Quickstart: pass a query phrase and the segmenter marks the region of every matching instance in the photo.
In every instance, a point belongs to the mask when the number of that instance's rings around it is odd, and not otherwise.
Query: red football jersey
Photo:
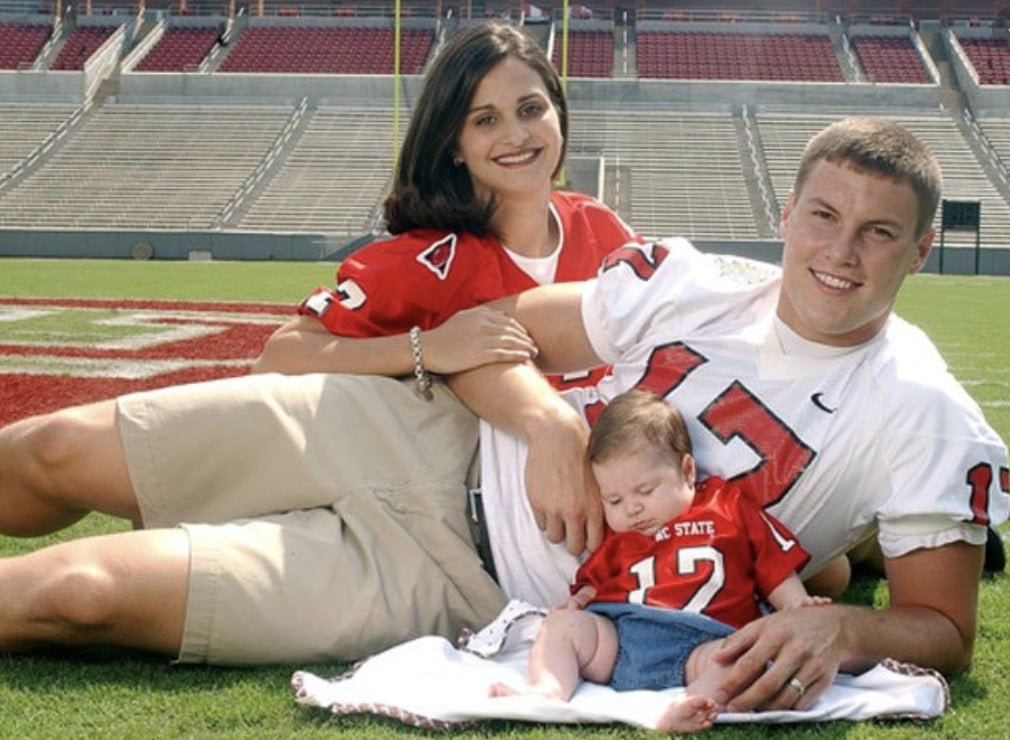
[[[597,589],[596,601],[634,603],[699,612],[734,627],[739,627],[761,616],[759,603],[791,573],[800,570],[810,557],[787,528],[755,505],[735,488],[721,479],[710,478],[698,484],[693,506],[680,517],[670,522],[652,538],[636,532],[612,533],[578,570],[572,592],[588,584]]]
[[[316,317],[334,334],[351,337],[383,336],[408,332],[414,325],[426,330],[438,326],[456,312],[534,287],[537,283],[515,264],[494,235],[479,237],[466,232],[447,233],[430,230],[415,230],[368,244],[340,264],[335,290],[319,288],[298,307],[300,313]],[[642,242],[607,206],[584,194],[555,191],[550,200],[561,227],[561,248],[555,282],[582,280],[595,276],[604,256],[629,241]]]

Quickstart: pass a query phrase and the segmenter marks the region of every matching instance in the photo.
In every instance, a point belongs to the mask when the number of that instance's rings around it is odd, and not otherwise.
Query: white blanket
[[[622,723],[654,730],[671,700],[683,692],[682,688],[620,692],[589,682],[582,683],[569,702],[549,700],[528,694],[499,698],[489,698],[489,687],[497,681],[517,685],[524,679],[528,652],[545,611],[522,602],[512,601],[495,621],[479,632],[462,636],[458,649],[442,637],[424,637],[399,645],[364,661],[345,675],[329,680],[301,670],[291,677],[298,702],[338,714],[369,713],[392,717],[410,725],[439,729],[481,720],[508,719],[548,723]],[[949,705],[949,691],[945,681],[939,673],[887,660],[859,676],[839,675],[832,686],[808,710],[719,714],[717,723],[765,722],[776,723],[835,720],[894,719],[929,719],[941,715]]]

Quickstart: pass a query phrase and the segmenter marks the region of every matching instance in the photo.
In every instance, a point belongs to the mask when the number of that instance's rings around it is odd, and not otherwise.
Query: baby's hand
[[[558,610],[568,609],[577,610],[583,609],[596,597],[596,589],[591,586],[584,586],[577,592],[556,605],[553,609]]]
[[[830,605],[833,600],[829,597],[808,595],[789,607],[790,608],[798,608],[816,606],[823,606]]]

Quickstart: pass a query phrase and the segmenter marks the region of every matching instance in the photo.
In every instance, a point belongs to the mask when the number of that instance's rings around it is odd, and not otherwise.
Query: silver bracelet
[[[410,329],[409,336],[413,362],[413,370],[415,381],[415,391],[422,398],[429,401],[433,400],[433,394],[431,389],[432,383],[432,377],[423,367],[421,343],[421,330],[419,326],[415,326]]]

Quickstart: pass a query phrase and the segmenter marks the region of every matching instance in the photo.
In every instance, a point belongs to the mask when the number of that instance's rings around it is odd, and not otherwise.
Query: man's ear
[[[795,205],[795,193],[791,191],[783,207],[780,218],[779,229],[779,236],[784,239],[788,230],[787,222]]]
[[[915,256],[909,270],[909,274],[913,274],[919,272],[928,258],[935,235],[935,229],[929,227],[919,239],[915,247]]]

